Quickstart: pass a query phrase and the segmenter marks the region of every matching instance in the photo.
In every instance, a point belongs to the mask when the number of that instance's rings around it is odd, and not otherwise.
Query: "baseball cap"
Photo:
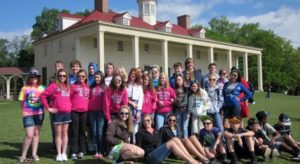
[[[279,121],[280,121],[282,125],[287,126],[291,126],[291,121],[288,115],[284,113],[281,113],[279,116]]]
[[[201,121],[204,122],[205,120],[209,120],[213,122],[213,119],[210,117],[206,115],[204,115],[200,117]]]
[[[260,111],[256,113],[256,118],[259,120],[261,120],[265,118],[269,115],[271,114],[269,112],[261,111]]]
[[[29,72],[29,77],[39,77],[42,75],[40,75],[38,70],[36,69],[31,69]]]

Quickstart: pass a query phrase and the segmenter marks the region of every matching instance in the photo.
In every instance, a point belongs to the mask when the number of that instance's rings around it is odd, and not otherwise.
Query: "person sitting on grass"
[[[143,115],[141,127],[136,135],[136,145],[140,147],[145,151],[145,155],[144,158],[146,163],[149,164],[156,164],[160,163],[164,160],[172,153],[176,156],[182,159],[190,164],[194,164],[198,163],[188,152],[180,140],[176,137],[173,138],[167,142],[163,144],[161,144],[161,138],[159,132],[155,128],[155,126],[151,115],[147,114],[146,114],[144,115]]]
[[[238,157],[250,157],[251,162],[249,163],[253,164],[257,164],[257,159],[254,150],[254,139],[253,141],[254,132],[250,131],[247,130],[241,127],[241,122],[240,118],[234,117],[229,119],[230,128],[226,128],[224,132],[224,135],[226,139],[229,154],[231,159],[231,163],[234,164],[238,164],[240,163],[238,159]],[[246,155],[248,154],[249,156]]]
[[[274,126],[274,128],[281,134],[281,138],[275,141],[281,143],[281,145],[280,149],[289,153],[293,155],[294,156],[293,160],[300,161],[300,142],[295,141],[291,134],[291,121],[288,115],[284,113],[281,113],[279,116],[278,124],[277,122]]]
[[[230,163],[230,160],[227,159],[226,151],[224,145],[222,141],[223,136],[221,131],[213,125],[213,120],[211,117],[207,116],[202,116],[201,119],[203,123],[204,127],[204,128],[201,129],[199,133],[199,139],[203,146],[204,146],[204,150],[207,157],[212,161],[216,158],[216,153],[217,149],[220,153],[222,158],[222,163]]]
[[[189,137],[185,137],[184,134],[181,129],[180,126],[177,126],[176,119],[176,115],[174,114],[170,114],[169,116],[168,114],[167,124],[161,128],[160,129],[159,131],[160,133],[162,143],[165,143],[169,141],[173,138],[176,137],[181,140],[181,141],[190,154],[194,155],[195,156],[204,163],[209,163],[210,161],[205,155],[205,154],[204,150],[202,146],[195,135],[193,135]]]
[[[250,118],[248,121],[248,124],[246,128],[248,130],[250,130],[254,132],[255,150],[256,154],[265,156],[264,157],[265,161],[270,161],[270,159],[276,159],[277,156],[279,156],[279,153],[276,146],[275,140],[273,140],[277,137],[272,137],[272,139],[271,139],[264,133],[259,124],[258,120],[254,118]]]
[[[132,144],[128,144],[130,143],[129,139],[131,134],[133,131],[133,124],[132,119],[130,113],[130,109],[126,106],[122,106],[118,113],[118,117],[108,124],[108,128],[106,134],[106,141],[109,153],[109,157],[113,158],[114,159],[113,163],[121,163],[126,160],[130,159],[134,159],[141,158],[144,156],[144,150],[139,147]]]

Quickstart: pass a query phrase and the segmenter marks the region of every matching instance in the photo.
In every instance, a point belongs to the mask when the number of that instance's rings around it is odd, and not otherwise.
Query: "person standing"
[[[80,61],[75,59],[76,60],[71,61],[70,66],[72,73],[69,74],[69,83],[71,84],[75,84],[73,83],[77,82],[77,74],[79,70],[80,70],[82,66],[81,67],[81,63]]]
[[[68,143],[68,130],[69,124],[71,121],[71,109],[70,92],[70,88],[68,85],[68,76],[66,71],[62,69],[60,69],[57,73],[57,81],[50,84],[47,88],[42,94],[41,97],[41,101],[44,106],[53,116],[53,122],[55,129],[55,136],[57,156],[56,157],[56,161],[60,162],[63,161],[67,161],[67,156],[66,152]],[[51,105],[48,104],[47,98],[50,98]]]
[[[191,80],[195,80],[200,84],[202,84],[203,77],[202,76],[201,70],[197,70],[194,62],[193,58],[187,58],[185,61],[185,71],[183,73],[185,77],[188,71],[189,73],[189,75]],[[202,85],[201,87],[203,87]]]
[[[91,62],[88,67],[88,85],[91,86],[93,84],[94,80],[94,75],[97,70],[98,72],[98,65],[94,63]]]
[[[71,157],[73,160],[77,160],[77,158],[84,158],[84,154],[86,151],[85,136],[86,128],[87,116],[88,106],[89,100],[90,90],[87,83],[87,73],[85,70],[81,69],[77,74],[77,79],[76,83],[72,84],[70,88],[70,97],[72,105],[71,119],[72,119],[71,129],[70,142],[71,153],[72,153]]]
[[[208,71],[210,71],[205,75],[203,76],[202,87],[206,89],[208,87],[209,83],[209,76],[211,75],[215,75],[217,80],[219,77],[218,73],[217,72],[217,67],[216,63],[210,63],[208,67]]]
[[[113,63],[107,63],[106,67],[105,68],[105,83],[107,87],[109,87],[115,73],[115,67]],[[125,80],[124,78],[123,80]]]
[[[167,77],[165,73],[161,73],[159,79],[159,83],[157,89],[157,101],[156,120],[156,129],[157,129],[161,128],[166,121],[167,120],[167,116],[171,113],[172,109],[172,106],[176,99],[176,95],[174,91],[169,85]]]
[[[153,87],[152,81],[151,77],[149,73],[145,73],[142,78],[143,84],[144,100],[143,103],[142,112],[143,116],[145,114],[150,114],[154,119],[156,108],[157,110],[157,103],[156,105],[157,99],[157,95],[155,89]]]
[[[29,149],[30,145],[32,145],[32,156],[33,160],[38,161],[39,161],[39,157],[37,154],[39,139],[39,135],[40,131],[44,118],[44,112],[43,107],[41,103],[40,98],[41,93],[45,90],[44,86],[40,85],[41,81],[39,72],[35,69],[31,69],[29,73],[29,76],[26,82],[26,85],[22,87],[22,88],[19,95],[19,101],[21,101],[23,121],[23,125],[25,130],[25,136],[22,147],[22,154],[19,158],[19,162],[23,163],[24,162],[31,162],[30,160],[26,158],[28,149]]]
[[[107,87],[106,87],[104,79],[104,75],[102,71],[98,71],[94,73],[94,81],[90,87],[90,95],[88,107],[88,121],[91,129],[90,134],[90,142],[95,152],[94,158],[99,159],[99,158],[103,158],[104,148],[105,146],[103,133],[104,135],[104,123],[105,123],[103,103],[104,101],[104,93]]]

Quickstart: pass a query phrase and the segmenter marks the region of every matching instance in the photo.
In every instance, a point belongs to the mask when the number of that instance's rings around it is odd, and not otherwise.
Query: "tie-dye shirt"
[[[45,87],[41,85],[37,87],[28,86],[24,86],[21,90],[19,96],[19,100],[22,101],[22,112],[23,116],[28,116],[42,114],[44,113],[42,103],[41,105],[40,97],[41,93],[45,90]]]

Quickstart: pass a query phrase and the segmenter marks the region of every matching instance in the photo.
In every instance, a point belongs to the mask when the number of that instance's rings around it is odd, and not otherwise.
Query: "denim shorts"
[[[27,116],[23,117],[23,124],[24,128],[26,128],[34,126],[42,126],[42,125],[44,118],[44,114],[37,114],[39,115],[35,115]]]
[[[146,159],[147,163],[157,164],[160,163],[164,160],[171,154],[171,150],[168,149],[166,145],[167,144],[162,144],[150,153],[148,155]]]
[[[70,123],[71,121],[71,114],[70,112],[68,113],[57,113],[53,114],[53,124],[61,124]]]

